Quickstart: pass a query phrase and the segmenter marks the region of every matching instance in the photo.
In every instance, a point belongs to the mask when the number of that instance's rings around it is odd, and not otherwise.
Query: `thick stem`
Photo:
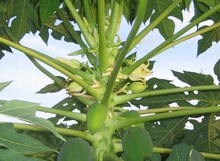
[[[111,74],[107,84],[106,91],[104,95],[103,101],[102,103],[108,106],[109,106],[110,100],[111,99],[110,97],[113,91],[114,86],[115,82],[115,81],[120,70],[121,66],[123,62],[123,60],[128,52],[131,44],[133,40],[133,39],[137,33],[142,22],[145,14],[147,3],[149,1],[145,0],[139,0],[138,10],[137,13],[137,17],[133,26],[123,47],[118,56],[117,59],[115,66],[112,73]]]
[[[105,26],[105,1],[103,0],[98,0],[98,20],[99,28],[98,26],[99,40],[99,51],[98,56],[99,64],[98,64],[100,72],[102,73],[106,72],[106,70],[108,67],[108,57],[106,51],[106,43]]]
[[[120,104],[122,104],[131,100],[134,100],[135,98],[148,97],[161,95],[170,94],[181,93],[183,92],[196,91],[219,90],[220,88],[220,86],[214,85],[208,85],[206,86],[197,86],[181,88],[176,88],[166,89],[151,91],[144,92],[131,94],[125,95],[119,95],[115,96],[114,100],[115,104],[115,105]]]

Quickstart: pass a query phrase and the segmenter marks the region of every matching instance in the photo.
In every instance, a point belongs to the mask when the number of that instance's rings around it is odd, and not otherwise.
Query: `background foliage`
[[[220,86],[214,83],[214,79],[220,80],[220,61],[216,60],[216,64],[213,65],[214,76],[190,71],[172,71],[173,75],[187,86],[183,88],[173,84],[172,81],[153,77],[148,79],[154,64],[152,58],[173,46],[196,36],[202,35],[197,45],[198,49],[197,56],[201,55],[212,46],[213,42],[220,42],[220,0],[157,0],[153,1],[137,0],[54,0],[1,0],[0,5],[0,58],[5,57],[5,51],[12,52],[11,47],[24,53],[37,68],[53,80],[54,82],[37,91],[42,94],[58,92],[65,88],[69,96],[50,108],[43,107],[36,103],[18,100],[0,100],[0,114],[15,117],[31,124],[2,123],[0,129],[0,159],[5,161],[20,160],[28,161],[59,160],[65,161],[72,160],[128,160],[135,161],[139,160],[168,161],[179,160],[184,161],[205,160],[210,161],[220,159],[220,151],[219,92]],[[48,43],[49,37],[59,40],[79,45],[80,49],[69,54],[69,56],[81,55],[87,58],[86,64],[75,59],[54,58],[24,46],[19,41],[28,33],[39,35],[44,42]],[[132,53],[131,51],[152,29],[158,29],[165,41],[138,60],[136,51]],[[176,26],[173,18],[183,21],[183,10],[188,10],[192,3],[195,13],[189,24],[176,32]],[[131,31],[123,43],[117,33],[123,16],[131,27]],[[39,110],[57,115],[47,120],[39,118],[34,114]],[[46,64],[62,73],[65,76],[56,76],[40,64]],[[0,91],[9,85],[11,81],[0,83]],[[61,122],[75,120],[77,124],[67,125]],[[197,26],[197,31],[187,33],[191,28]],[[185,128],[187,123],[192,123],[193,129]],[[201,25],[208,20],[212,21],[212,25]],[[139,32],[139,26],[144,23],[145,28]],[[135,107],[137,111],[130,111]],[[143,106],[148,108],[143,111]],[[125,107],[131,107],[127,111]]]

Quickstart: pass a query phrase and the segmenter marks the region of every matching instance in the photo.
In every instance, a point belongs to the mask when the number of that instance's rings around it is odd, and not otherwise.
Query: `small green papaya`
[[[122,145],[125,156],[127,160],[132,161],[144,161],[147,159],[151,159],[153,152],[153,144],[150,136],[148,132],[145,128],[139,127],[131,127],[124,132],[122,139]]]
[[[80,138],[70,138],[61,146],[57,159],[57,161],[92,161],[93,155],[93,150],[89,143],[84,140]]]
[[[92,135],[99,131],[102,128],[107,117],[107,111],[106,107],[102,104],[98,103],[95,103],[91,105],[88,110],[87,115],[87,127],[88,129]]]
[[[137,93],[142,92],[146,89],[147,85],[145,85],[141,82],[134,82],[130,84],[128,88],[129,88],[129,90],[133,93]]]

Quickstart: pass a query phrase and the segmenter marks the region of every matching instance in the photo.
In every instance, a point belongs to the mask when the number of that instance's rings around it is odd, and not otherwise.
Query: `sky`
[[[37,69],[28,59],[24,54],[18,51],[14,50],[14,54],[7,53],[0,62],[0,82],[9,81],[13,80],[12,84],[5,89],[0,93],[0,100],[8,100],[17,99],[29,101],[39,103],[43,106],[49,107],[55,104],[59,101],[68,96],[64,90],[58,93],[52,94],[36,94],[41,88],[52,82],[48,77],[39,71]],[[177,84],[183,85],[175,79],[172,75],[171,69],[177,71],[181,72],[184,70],[189,71],[200,72],[208,74],[214,75],[213,71],[213,67],[220,57],[220,44],[213,44],[213,47],[203,54],[198,57],[196,56],[197,50],[197,40],[202,37],[196,37],[176,46],[153,58],[156,62],[151,77],[156,77],[173,80]],[[71,43],[67,43],[63,41],[54,40],[53,38],[49,38],[49,42],[47,45],[37,36],[31,35],[33,34],[28,34],[22,39],[21,44],[36,49],[53,57],[67,57],[67,54],[74,51],[79,48]],[[135,48],[138,52],[138,57],[141,57],[152,49],[157,45],[163,41],[163,38],[159,35],[157,30],[155,28],[148,36],[142,40],[141,44]],[[120,29],[118,34],[121,35],[122,40],[126,38],[130,27],[126,26],[125,21]],[[186,25],[192,14],[187,12],[184,13],[185,21],[182,23],[178,21],[175,21],[179,29],[182,25]],[[51,69],[56,76],[61,74]],[[79,56],[78,59],[82,59]],[[142,29],[144,26],[142,24]]]

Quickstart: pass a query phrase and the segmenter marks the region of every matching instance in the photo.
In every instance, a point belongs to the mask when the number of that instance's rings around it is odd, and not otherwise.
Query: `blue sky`
[[[40,94],[34,94],[36,92],[49,83],[52,83],[52,81],[39,71],[38,71],[34,65],[32,65],[26,56],[18,51],[15,51],[14,54],[8,53],[6,55],[0,62],[0,76],[0,82],[13,80],[12,84],[0,93],[0,99],[4,99],[9,100],[14,99],[18,99],[30,101],[40,103],[44,106],[51,106],[64,98],[68,96],[64,90],[58,93],[54,94],[48,94],[44,95]],[[173,70],[180,71],[180,72],[184,70],[189,71],[202,72],[206,74],[213,74],[213,67],[220,57],[220,44],[213,44],[213,47],[203,54],[196,59],[197,47],[197,40],[201,37],[197,37],[187,41],[170,49],[152,59],[156,61],[152,76],[166,79],[170,79],[175,81],[175,83],[179,83],[172,75],[171,69]],[[31,35],[26,35],[21,42],[23,45],[34,48],[53,57],[66,57],[67,54],[77,49],[77,46],[75,46],[71,43],[50,39],[48,45],[44,44],[42,40],[38,37]],[[145,54],[158,44],[163,41],[163,38],[159,35],[157,30],[153,30],[147,37],[143,39],[141,44],[137,46],[138,54],[139,58],[140,57]],[[126,38],[127,32],[129,31],[129,27],[125,26],[125,22],[118,33],[122,36],[122,40]],[[176,24],[179,29],[182,25],[186,25],[192,14],[185,13],[186,22],[182,23],[176,20]],[[58,76],[59,72],[54,71]]]

